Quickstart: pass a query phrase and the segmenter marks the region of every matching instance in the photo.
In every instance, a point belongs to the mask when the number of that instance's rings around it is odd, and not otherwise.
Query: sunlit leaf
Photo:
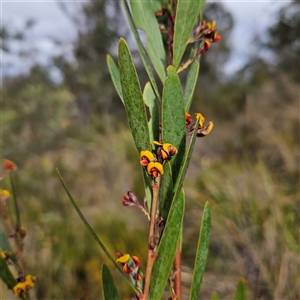
[[[159,116],[158,107],[156,99],[156,96],[150,83],[148,82],[145,86],[143,94],[144,101],[149,110],[150,118],[148,122],[150,138],[150,142],[157,141],[159,140]]]
[[[183,190],[182,190],[178,198],[178,201],[171,207],[165,228],[159,245],[157,251],[157,257],[154,264],[153,269],[150,288],[149,299],[161,299],[165,286],[169,276],[169,273],[172,267],[176,251],[177,246],[181,231],[184,212],[185,198]]]
[[[202,217],[202,221],[200,231],[195,261],[191,288],[190,295],[190,300],[198,299],[198,296],[205,268],[208,254],[210,237],[211,221],[210,205],[209,202],[206,202],[203,213]]]
[[[146,50],[153,65],[153,66],[162,82],[165,78],[166,74],[166,59],[165,50],[163,45],[162,36],[158,26],[158,23],[154,14],[149,0],[138,0],[140,1],[133,0],[129,0],[133,18],[135,24],[137,28],[141,29],[145,32],[146,36]]]
[[[192,33],[193,28],[195,25],[198,17],[205,4],[205,0],[194,1],[178,0],[177,5],[177,12],[175,22],[174,36],[173,51],[173,65],[176,70],[179,65],[186,48],[186,44],[189,38]]]
[[[109,269],[105,263],[103,263],[102,268],[102,282],[103,296],[104,300],[120,300],[116,286],[115,287],[114,279]]]
[[[136,28],[133,22],[133,21],[128,4],[127,4],[126,0],[122,0],[123,5],[125,13],[126,16],[131,30],[135,39],[140,55],[150,80],[152,86],[157,97],[159,101],[161,100],[159,91],[152,70],[151,63],[144,47],[142,43]]]
[[[234,300],[246,300],[246,282],[244,278],[241,278],[237,286],[235,293]]]
[[[118,70],[117,66],[114,61],[110,55],[108,55],[106,56],[107,64],[111,77],[112,81],[117,92],[123,104],[124,104],[123,96],[122,91],[120,80],[119,70]]]
[[[151,150],[150,138],[149,135],[147,115],[139,82],[135,67],[128,47],[124,39],[121,38],[119,42],[119,49],[118,53],[119,61],[119,68],[122,90],[124,101],[125,108],[129,124],[138,152],[145,150]]]

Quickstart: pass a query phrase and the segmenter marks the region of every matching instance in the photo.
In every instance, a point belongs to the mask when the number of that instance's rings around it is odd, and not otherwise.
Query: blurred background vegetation
[[[25,256],[28,273],[38,276],[32,299],[101,299],[101,265],[103,261],[109,263],[101,250],[92,239],[67,198],[55,171],[58,166],[70,190],[87,218],[112,254],[120,252],[139,256],[145,265],[147,244],[147,219],[133,208],[121,206],[122,195],[131,189],[143,200],[142,178],[138,158],[127,124],[126,115],[110,80],[105,59],[107,53],[115,53],[119,36],[130,38],[118,0],[98,2],[87,1],[82,6],[80,21],[61,4],[61,8],[72,20],[77,31],[77,38],[73,44],[73,61],[63,55],[54,57],[49,65],[34,64],[29,72],[2,78],[2,156],[16,163],[19,169],[14,173],[22,215],[23,226],[30,232],[26,239]],[[299,290],[300,279],[299,238],[299,100],[300,7],[299,1],[293,1],[281,9],[273,25],[254,40],[251,49],[264,49],[275,59],[265,60],[254,51],[252,56],[236,74],[229,77],[224,74],[223,67],[232,50],[230,41],[243,42],[241,36],[229,39],[234,26],[233,17],[220,3],[209,3],[204,11],[206,20],[216,20],[222,40],[202,56],[200,74],[191,113],[198,111],[216,124],[210,137],[198,140],[185,184],[187,199],[187,213],[185,219],[183,253],[183,294],[187,291],[190,284],[201,214],[205,201],[210,201],[212,208],[212,231],[209,259],[201,290],[201,299],[209,299],[213,291],[218,292],[222,299],[231,299],[240,276],[247,280],[249,299],[300,299]],[[16,32],[4,24],[1,30],[2,51],[12,52],[12,43],[17,40],[30,44],[26,39],[26,31],[39,24],[29,21],[23,32]],[[131,291],[117,272],[113,270],[122,299],[130,299]],[[137,53],[133,50],[143,85],[147,80]],[[61,73],[61,80],[55,81],[50,74],[53,67]],[[12,299],[12,292],[3,290],[3,299]],[[9,181],[4,179],[3,188],[10,189]],[[17,55],[35,55],[29,52]]]

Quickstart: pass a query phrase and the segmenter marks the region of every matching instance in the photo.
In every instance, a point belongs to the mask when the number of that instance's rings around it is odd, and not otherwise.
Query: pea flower
[[[116,261],[117,263],[121,263],[123,265],[123,269],[124,273],[131,275],[135,280],[136,281],[142,281],[143,277],[143,273],[140,270],[140,259],[136,256],[130,256],[129,254],[125,254],[123,255],[119,253],[118,254],[118,258]]]
[[[169,143],[162,143],[155,141],[153,141],[153,145],[154,144],[159,146],[158,151],[158,155],[161,156],[162,160],[166,160],[177,153],[178,152],[177,148],[173,145]]]
[[[27,276],[26,274],[25,280],[24,282],[20,282],[16,284],[13,288],[15,295],[20,295],[24,292],[25,292],[34,286],[34,283],[36,279],[36,277],[28,274]]]
[[[154,157],[153,153],[148,150],[145,150],[140,152],[140,164],[143,166],[148,166],[149,163],[154,161],[155,159],[155,155]]]
[[[202,40],[206,40],[210,42],[216,42],[220,41],[221,37],[220,34],[219,36],[217,30],[216,25],[216,21],[214,21],[211,23],[204,20],[203,20],[199,26],[194,30],[193,35],[194,36],[190,37],[187,43],[192,43],[196,41]]]
[[[196,119],[200,119],[199,122],[199,127],[197,131],[197,137],[204,137],[208,135],[212,130],[214,126],[214,124],[211,120],[205,127],[204,122],[205,124],[205,119],[202,114],[198,113],[195,114]],[[191,131],[193,131],[195,127],[195,125],[194,125],[191,127]]]
[[[147,167],[147,171],[150,176],[151,174],[151,176],[153,179],[158,177],[159,175],[163,175],[164,172],[162,164],[158,162],[150,162]]]

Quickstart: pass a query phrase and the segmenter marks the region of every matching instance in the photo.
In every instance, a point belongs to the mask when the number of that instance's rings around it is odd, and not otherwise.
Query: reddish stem
[[[181,257],[180,244],[180,240],[178,243],[176,252],[173,266],[174,268],[175,275],[174,276],[174,288],[176,297],[180,300],[182,299],[181,282]]]
[[[159,196],[160,181],[160,177],[157,177],[156,182],[152,187],[153,191],[153,195],[151,211],[150,222],[149,227],[148,248],[148,254],[146,270],[145,274],[145,278],[144,293],[140,300],[148,300],[149,291],[151,279],[151,275],[154,261],[155,261],[156,255],[154,251],[155,246],[153,241],[155,230],[156,215],[158,206]]]

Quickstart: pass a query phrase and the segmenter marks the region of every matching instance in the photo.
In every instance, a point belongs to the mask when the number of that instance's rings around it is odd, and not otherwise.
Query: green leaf
[[[198,118],[195,124],[195,127],[188,149],[186,153],[182,164],[180,170],[175,184],[174,189],[173,197],[171,202],[165,202],[167,203],[169,207],[174,203],[176,202],[181,190],[186,173],[188,169],[189,164],[193,151],[196,139],[198,127],[199,127],[199,120]],[[165,204],[166,210],[168,210],[167,204],[166,206]],[[174,183],[174,178],[173,181]]]
[[[184,158],[186,146],[186,130],[184,102],[182,90],[180,82],[178,75],[173,67],[169,66],[167,69],[167,77],[164,83],[163,91],[162,104],[162,139],[164,143],[171,143],[178,149],[178,153],[171,159],[172,174],[174,183],[176,182],[180,168],[182,164]]]
[[[199,126],[199,120],[198,118],[195,124],[195,128],[191,139],[186,153],[179,173],[177,178],[176,183],[174,187],[174,195],[172,201],[173,204],[176,200],[181,190],[186,173],[187,172],[191,157],[193,152],[196,139],[197,135],[197,131]]]
[[[138,78],[134,64],[129,50],[125,40],[121,38],[119,42],[119,49],[118,53],[119,61],[119,68],[122,90],[124,101],[125,108],[130,128],[137,148],[139,152],[143,150],[151,150],[150,138],[149,136],[148,123],[146,111]]]
[[[154,263],[152,275],[150,288],[149,299],[160,299],[162,295],[172,267],[176,251],[177,246],[181,231],[183,219],[184,212],[185,198],[183,190],[182,190],[178,198],[178,201],[171,207],[165,228],[159,245],[157,251],[157,257]]]
[[[160,94],[156,83],[154,75],[152,71],[151,63],[144,47],[141,41],[138,33],[133,21],[128,4],[127,4],[126,0],[122,0],[123,5],[125,13],[126,16],[131,30],[136,41],[139,52],[149,78],[152,86],[159,101],[161,100]]]
[[[171,205],[173,194],[173,183],[171,166],[169,162],[164,163],[164,173],[162,177],[161,178],[160,192],[159,211],[161,217],[162,215],[163,220],[167,220],[168,211]]]
[[[152,0],[151,3],[151,5],[153,13],[154,13],[162,9],[162,4],[160,0]]]
[[[145,193],[147,206],[148,212],[152,211],[151,210],[152,198],[152,189],[151,184],[152,186],[152,182],[151,178],[147,172],[145,167],[142,167],[143,178],[144,180]]]
[[[176,70],[179,65],[186,48],[186,44],[189,38],[192,33],[193,27],[194,27],[198,17],[205,4],[205,0],[191,1],[182,0],[178,0],[177,5],[177,12],[175,22],[174,36],[173,51],[173,65]]]
[[[189,68],[186,81],[184,96],[185,106],[185,111],[188,112],[192,101],[198,77],[200,65],[200,56],[198,56],[195,60],[189,67]],[[190,58],[193,58],[195,54],[195,50],[193,49],[192,48]]]
[[[11,245],[7,236],[3,231],[1,227],[0,230],[0,250],[2,251],[6,251],[13,252]]]
[[[104,300],[120,300],[117,289],[114,282],[114,279],[109,269],[105,263],[103,263],[102,268],[102,280],[103,296]]]
[[[88,230],[102,249],[109,259],[113,264],[126,279],[130,284],[134,290],[135,291],[136,291],[135,287],[132,285],[130,281],[116,262],[115,260],[110,254],[104,245],[101,241],[88,222],[82,213],[76,202],[69,191],[58,169],[56,169],[57,172],[60,180],[67,194],[78,214]]]
[[[146,50],[151,61],[161,81],[165,80],[166,74],[165,70],[166,68],[166,57],[162,39],[162,35],[159,29],[157,20],[154,14],[149,0],[138,0],[140,1],[133,0],[129,0],[133,18],[135,24],[137,28],[141,29],[145,32],[146,36]]]
[[[156,96],[150,83],[148,82],[145,86],[143,94],[144,101],[149,110],[150,118],[148,122],[150,138],[150,142],[157,141],[159,140],[159,116],[158,107],[156,99]]]
[[[241,278],[237,286],[235,293],[234,300],[246,300],[246,282],[244,278]]]
[[[17,282],[10,270],[4,258],[0,255],[0,277],[5,284],[6,284],[9,289],[12,289],[17,283]]]
[[[117,92],[123,104],[124,104],[123,96],[122,91],[120,79],[119,71],[114,61],[110,55],[107,55],[106,58],[107,64],[111,77],[112,81]]]
[[[192,282],[190,295],[190,299],[198,299],[198,296],[206,264],[208,254],[210,237],[211,221],[210,205],[209,202],[206,202],[203,213],[201,226],[197,249],[195,262]]]

